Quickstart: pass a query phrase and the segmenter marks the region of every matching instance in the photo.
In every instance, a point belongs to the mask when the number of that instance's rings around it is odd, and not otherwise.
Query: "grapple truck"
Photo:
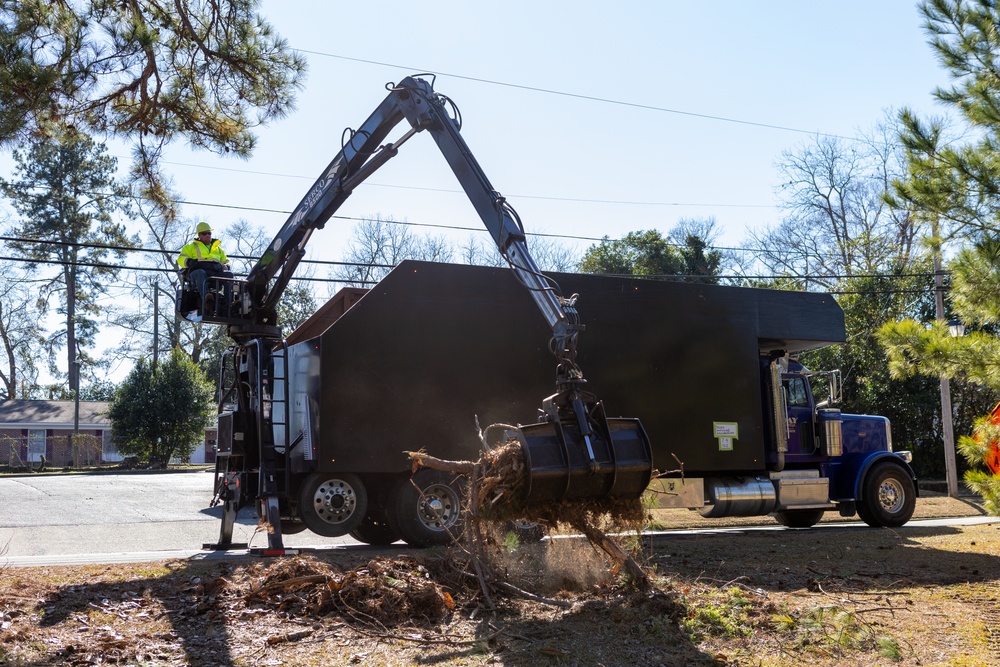
[[[300,203],[245,279],[210,278],[211,303],[203,302],[188,284],[178,296],[178,311],[200,308],[204,322],[225,325],[234,344],[222,359],[216,495],[224,510],[217,547],[230,548],[237,512],[251,502],[268,529],[268,554],[284,553],[282,535],[307,529],[325,536],[349,535],[372,545],[402,540],[419,547],[447,543],[460,527],[461,483],[453,477],[426,468],[412,475],[405,451],[422,449],[444,459],[475,459],[479,453],[478,427],[506,423],[505,435],[519,440],[527,466],[525,500],[529,504],[588,498],[639,497],[652,483],[661,507],[690,507],[709,517],[774,514],[785,526],[810,527],[828,510],[859,516],[873,526],[899,526],[911,517],[917,491],[907,452],[893,452],[888,419],[839,412],[839,374],[811,374],[789,355],[844,341],[843,312],[828,295],[541,272],[531,258],[517,214],[489,182],[461,136],[458,110],[424,78],[408,77],[398,84],[360,128],[344,134],[342,149]],[[347,288],[286,339],[277,323],[276,307],[314,231],[321,229],[352,191],[421,131],[432,136],[510,268],[501,269],[404,261],[371,289]],[[399,139],[383,144],[392,129],[405,120],[410,127]],[[641,415],[642,419],[606,416],[604,400],[619,414]],[[535,397],[550,394],[554,364],[557,389],[538,407]],[[585,310],[586,337],[577,308],[577,293]],[[824,387],[820,403],[811,393],[817,383]],[[595,379],[592,392],[580,368]]]
[[[537,319],[545,324],[550,374],[554,355],[556,388],[529,418],[509,427],[509,436],[518,438],[527,459],[547,462],[531,471],[527,503],[586,498],[640,497],[652,477],[650,442],[637,418],[607,418],[603,405],[590,390],[576,361],[578,337],[583,328],[576,307],[577,295],[564,296],[557,283],[541,273],[528,251],[525,234],[517,214],[490,183],[460,134],[460,114],[452,101],[433,90],[433,80],[415,76],[387,86],[389,94],[361,126],[342,135],[342,148],[292,213],[245,279],[210,278],[204,298],[186,282],[177,297],[178,313],[196,305],[205,323],[225,325],[234,344],[223,358],[219,409],[216,499],[224,508],[218,548],[232,547],[232,532],[239,509],[252,501],[268,531],[267,555],[285,552],[281,534],[307,529],[326,536],[350,535],[375,544],[402,538],[414,545],[446,544],[458,528],[460,483],[428,470],[410,477],[403,450],[424,448],[435,455],[453,450],[454,441],[439,439],[457,413],[426,410],[404,426],[399,414],[411,405],[446,403],[452,388],[432,381],[435,366],[447,363],[475,376],[477,357],[492,353],[484,347],[463,358],[433,359],[407,343],[411,332],[387,319],[381,331],[354,331],[361,339],[382,341],[371,359],[350,359],[350,369],[341,364],[363,340],[343,340],[343,348],[331,354],[287,345],[277,321],[277,307],[314,231],[321,229],[357,186],[398,153],[399,147],[421,132],[431,135],[494,241]],[[373,377],[405,349],[415,375]],[[361,425],[373,421],[399,427],[393,440],[363,438]],[[501,390],[488,375],[478,375],[477,394],[480,404],[493,403]],[[479,335],[476,319],[467,317],[443,337],[475,340]],[[456,418],[465,426],[458,442],[477,442],[474,427],[477,409]],[[327,412],[336,396],[351,395],[353,407]],[[400,137],[382,143],[403,120],[409,127]],[[366,376],[364,386],[343,380],[352,371]],[[465,454],[478,451],[465,445]]]

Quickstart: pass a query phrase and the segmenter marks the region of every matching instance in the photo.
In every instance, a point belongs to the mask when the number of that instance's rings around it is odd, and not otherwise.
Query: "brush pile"
[[[451,594],[435,581],[424,565],[411,558],[378,558],[344,572],[325,562],[307,557],[300,557],[267,564],[259,562],[249,568],[245,577],[251,584],[250,590],[243,594],[242,600],[248,607],[260,605],[277,608],[299,616],[320,616],[333,613],[367,626],[390,627],[420,619],[426,622],[437,622],[456,606]]]

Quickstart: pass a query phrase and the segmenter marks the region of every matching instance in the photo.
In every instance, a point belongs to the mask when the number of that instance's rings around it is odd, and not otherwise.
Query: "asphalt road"
[[[138,561],[201,554],[203,545],[217,542],[219,535],[221,507],[209,508],[213,489],[213,473],[200,472],[40,475],[0,478],[0,564],[19,565]],[[252,547],[267,547],[267,536],[256,530],[257,520],[253,508],[244,508],[234,529],[233,542],[247,542]],[[285,547],[324,547],[357,543],[349,538],[324,538],[304,530],[301,534],[284,536]]]
[[[167,472],[155,473],[36,475],[0,478],[0,566],[70,565],[88,563],[140,562],[176,558],[212,559],[246,556],[246,548],[225,552],[206,551],[202,546],[218,541],[222,508],[209,508],[214,475],[206,472]],[[318,549],[340,548],[353,549],[369,548],[348,537],[324,538],[307,531],[283,537],[287,548]],[[233,540],[262,548],[267,546],[266,535],[256,530],[257,520],[252,508],[244,508],[234,529]],[[732,527],[663,531],[662,535],[729,533],[786,529],[773,524],[763,527]],[[999,521],[995,517],[971,516],[946,519],[912,520],[907,526],[958,525]],[[814,530],[865,529],[860,521],[819,524]]]

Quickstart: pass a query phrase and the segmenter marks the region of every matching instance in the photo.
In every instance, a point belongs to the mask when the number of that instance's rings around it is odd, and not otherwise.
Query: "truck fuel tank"
[[[776,489],[771,480],[756,477],[730,478],[713,478],[705,478],[706,499],[712,504],[698,510],[704,518],[715,518],[731,516],[756,516],[768,514],[775,510],[777,503]]]

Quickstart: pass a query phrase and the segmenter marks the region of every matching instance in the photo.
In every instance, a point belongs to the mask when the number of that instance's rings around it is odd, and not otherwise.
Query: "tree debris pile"
[[[249,591],[242,594],[242,600],[248,606],[264,605],[302,616],[320,616],[337,613],[356,622],[377,627],[391,627],[420,620],[432,623],[440,621],[456,606],[451,594],[435,581],[425,567],[412,558],[377,558],[345,572],[340,572],[330,564],[310,557],[297,557],[269,563],[257,563],[246,570]]]
[[[773,533],[750,531],[738,537],[703,532],[680,540],[651,540],[647,556],[661,574],[656,592],[629,592],[608,583],[606,561],[593,558],[593,580],[582,579],[575,562],[546,576],[555,605],[508,595],[490,612],[465,564],[444,551],[417,552],[401,546],[381,557],[408,564],[413,555],[455,599],[456,609],[434,624],[417,618],[389,629],[359,622],[332,607],[322,616],[311,616],[304,602],[330,579],[339,582],[350,571],[368,568],[373,555],[365,550],[331,549],[307,557],[253,562],[193,558],[160,562],[21,568],[0,564],[0,665],[42,666],[141,665],[359,665],[459,667],[473,665],[607,665],[812,665],[819,667],[907,665],[1000,665],[997,587],[1000,582],[1000,530],[991,524],[958,525],[943,531],[856,531],[846,553],[842,534],[824,530],[784,532],[777,542]],[[600,555],[573,539],[552,539],[514,550],[512,557],[527,559],[523,567],[539,579],[550,564],[553,546],[567,558]],[[919,500],[920,518],[982,515],[981,504],[930,495]],[[689,527],[700,527],[701,518],[682,510],[666,510]],[[291,579],[322,574],[321,582],[296,587]],[[396,581],[382,581],[378,594]],[[521,588],[538,591],[529,581]]]
[[[466,476],[468,480],[465,513],[465,543],[485,596],[492,580],[496,583],[502,578],[496,574],[503,538],[513,520],[522,524],[536,524],[549,533],[563,525],[581,533],[596,547],[610,558],[616,570],[624,567],[638,589],[647,590],[651,588],[650,579],[628,551],[610,537],[609,533],[628,532],[639,534],[648,518],[642,499],[600,498],[572,500],[525,506],[527,469],[521,447],[517,440],[510,439],[497,447],[484,447],[479,461],[447,461],[419,452],[409,452],[415,470],[422,466]]]

